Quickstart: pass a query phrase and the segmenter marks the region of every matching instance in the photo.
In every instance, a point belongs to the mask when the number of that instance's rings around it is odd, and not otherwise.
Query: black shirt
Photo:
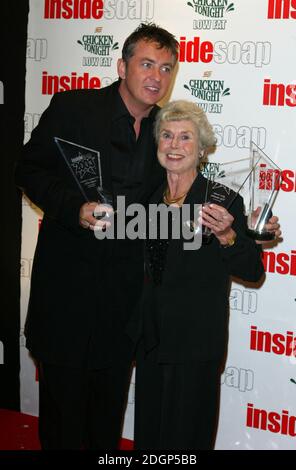
[[[144,179],[145,159],[152,158],[151,151],[147,153],[147,147],[151,138],[155,116],[158,110],[158,106],[154,106],[150,112],[148,117],[142,119],[138,140],[136,137],[134,127],[135,118],[130,114],[123,101],[118,91],[114,92],[114,108],[111,126],[111,139],[112,155],[111,159],[113,191],[115,203],[117,195],[124,195],[126,198],[126,206],[137,201],[136,195]]]

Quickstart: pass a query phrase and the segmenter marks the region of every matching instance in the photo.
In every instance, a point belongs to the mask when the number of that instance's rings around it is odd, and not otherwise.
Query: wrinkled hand
[[[209,228],[219,241],[221,245],[227,245],[229,240],[232,239],[235,233],[232,228],[232,224],[234,219],[232,215],[223,207],[212,203],[204,205],[201,212],[201,216],[200,223]]]
[[[278,222],[279,218],[276,216],[272,216],[265,225],[264,229],[269,232],[274,232],[275,236],[275,238],[280,238],[282,233],[280,229],[280,225]],[[257,209],[252,212],[252,226],[255,226],[256,221],[260,213],[261,208],[259,206]],[[257,245],[258,244],[262,244],[266,243],[266,241],[262,241],[256,240]]]
[[[96,202],[90,202],[82,205],[80,209],[79,216],[79,222],[82,227],[86,229],[95,230],[104,230],[111,226],[111,222],[107,219],[112,216],[114,212],[112,207],[108,205],[101,204]]]
[[[270,232],[274,232],[275,233],[275,237],[278,238],[280,237],[282,233],[280,229],[280,225],[278,222],[279,218],[276,216],[272,216],[265,225],[265,229]]]

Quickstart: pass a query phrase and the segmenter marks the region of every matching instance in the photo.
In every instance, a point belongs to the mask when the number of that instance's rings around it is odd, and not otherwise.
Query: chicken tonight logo
[[[200,165],[200,170],[203,175],[204,176],[212,181],[218,176],[221,176],[220,163],[214,162],[201,162]]]
[[[114,35],[98,34],[102,32],[102,27],[97,27],[94,34],[84,34],[81,39],[76,42],[83,47],[85,52],[89,53],[94,56],[87,56],[83,57],[82,62],[82,66],[91,66],[110,67],[112,64],[113,57],[112,59],[111,54],[112,52],[119,49],[118,42],[114,42]]]
[[[190,79],[188,85],[184,83],[184,88],[189,91],[192,97],[199,100],[197,103],[205,112],[210,113],[221,114],[223,109],[223,105],[220,101],[225,97],[230,96],[230,89],[225,86],[224,80],[214,80],[210,79],[212,72],[205,72],[202,79]]]
[[[188,6],[192,8],[196,14],[201,16],[205,18],[194,19],[193,24],[193,29],[200,29],[225,30],[228,21],[224,19],[224,15],[230,12],[234,11],[234,3],[228,3],[228,0],[191,0],[187,2]]]

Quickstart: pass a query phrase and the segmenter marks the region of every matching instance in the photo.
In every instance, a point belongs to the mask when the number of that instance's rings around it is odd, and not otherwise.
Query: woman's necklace
[[[163,195],[163,200],[165,204],[170,205],[176,203],[177,203],[180,201],[187,195],[188,191],[187,191],[183,194],[180,196],[176,198],[170,198],[169,193],[169,188],[167,187],[164,192]]]

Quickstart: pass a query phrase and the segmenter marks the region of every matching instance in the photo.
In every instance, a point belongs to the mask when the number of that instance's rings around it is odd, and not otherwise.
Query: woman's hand
[[[280,229],[280,224],[278,223],[279,219],[277,216],[272,216],[267,222],[264,227],[265,231],[274,233],[276,239],[280,238],[282,233]],[[259,206],[257,209],[253,211],[252,216],[252,226],[256,226],[256,221],[260,213],[261,208]],[[266,241],[262,241],[256,240],[257,245],[258,244],[263,244],[268,242]]]
[[[235,231],[232,228],[232,224],[234,219],[232,215],[223,207],[213,203],[211,203],[203,206],[201,213],[201,218],[200,222],[205,226],[209,228],[219,241],[221,245],[228,246],[232,240],[233,241],[236,235]]]
[[[277,216],[272,216],[267,222],[265,226],[266,231],[273,232],[275,233],[275,238],[280,238],[282,233],[280,229],[280,224],[278,223],[279,219]]]

